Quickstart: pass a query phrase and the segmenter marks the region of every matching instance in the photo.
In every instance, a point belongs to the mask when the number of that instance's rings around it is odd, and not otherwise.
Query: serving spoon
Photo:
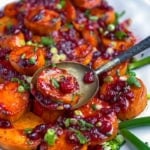
[[[63,69],[65,69],[65,70],[76,78],[80,88],[79,91],[79,93],[81,96],[77,104],[73,105],[72,108],[72,109],[76,109],[86,104],[97,92],[99,88],[99,80],[98,75],[109,70],[115,66],[129,59],[135,55],[150,47],[150,36],[149,36],[143,40],[118,56],[107,63],[98,68],[99,69],[93,70],[88,67],[76,62],[61,62],[56,64],[56,67]],[[40,73],[45,69],[51,68],[51,65],[47,65],[49,66],[45,66],[36,71],[32,78],[31,85],[32,88],[36,87],[35,84],[36,86],[37,79]],[[92,71],[94,76],[94,80],[92,83],[88,83],[88,84],[83,81],[83,79],[86,73]]]

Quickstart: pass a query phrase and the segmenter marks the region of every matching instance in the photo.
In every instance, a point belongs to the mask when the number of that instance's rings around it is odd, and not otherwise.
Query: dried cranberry
[[[34,133],[37,133],[41,135],[41,136],[45,136],[44,135],[47,129],[47,126],[44,124],[43,124],[36,126],[33,130]]]
[[[106,121],[102,121],[102,126],[100,127],[100,131],[104,134],[106,134],[110,132],[112,128],[112,126],[110,122]]]
[[[35,132],[33,132],[27,135],[27,137],[31,140],[39,140],[41,138],[39,133]]]
[[[89,72],[87,72],[84,76],[83,81],[86,83],[93,83],[95,81],[95,77],[93,72],[91,71]]]

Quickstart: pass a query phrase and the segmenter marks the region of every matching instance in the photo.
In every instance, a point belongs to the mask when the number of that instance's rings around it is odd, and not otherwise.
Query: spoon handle
[[[100,74],[104,72],[109,70],[115,66],[125,61],[126,60],[131,58],[135,55],[150,47],[150,36],[149,36],[143,40],[139,43],[130,48],[126,51],[121,54],[112,60],[107,63],[103,65],[99,68],[96,70],[95,71],[96,74]]]

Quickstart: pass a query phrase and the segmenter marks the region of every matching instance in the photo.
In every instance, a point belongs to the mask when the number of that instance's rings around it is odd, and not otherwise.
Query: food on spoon
[[[44,48],[32,46],[23,46],[18,48],[17,48],[12,51],[9,56],[9,60],[11,64],[14,68],[17,71],[22,74],[31,75],[33,75],[34,74],[36,70],[45,65],[45,53]]]
[[[57,67],[53,67],[51,68],[47,68],[40,72],[37,78],[36,87],[37,90],[42,93],[45,97],[49,97],[50,98],[54,101],[59,102],[61,102],[73,105],[77,103],[80,97],[79,90],[79,85],[76,78],[74,76],[67,72],[67,70],[58,68]]]
[[[3,119],[7,120],[12,122],[17,120],[28,110],[29,102],[29,93],[26,91],[25,90],[22,85],[17,84],[19,83],[13,82],[9,82],[9,81],[0,84],[0,118]]]

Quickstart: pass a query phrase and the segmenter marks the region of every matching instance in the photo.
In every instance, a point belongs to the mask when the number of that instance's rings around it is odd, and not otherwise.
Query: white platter
[[[139,1],[133,0],[128,0],[124,1],[120,0],[108,0],[109,3],[112,4],[115,9],[119,12],[125,10],[126,12],[123,18],[131,18],[132,20],[132,24],[131,29],[138,38],[139,40],[142,39],[147,36],[150,35],[150,0],[137,0]],[[145,67],[135,70],[136,72],[138,77],[142,79],[147,87],[147,90],[149,94],[150,92],[150,65],[145,66]],[[132,132],[142,140],[145,142],[148,142],[150,145],[150,127],[139,127],[141,128],[136,128],[131,130]],[[145,116],[150,116],[150,99],[148,105],[146,108],[138,117]],[[4,7],[7,3],[15,1],[16,0],[0,0],[0,8]],[[135,149],[128,144],[130,143],[126,143],[121,149],[122,150],[133,150]],[[143,52],[145,57],[146,56],[150,55],[150,49],[149,49],[144,52]],[[136,57],[140,58],[142,56],[140,55],[136,56]]]

